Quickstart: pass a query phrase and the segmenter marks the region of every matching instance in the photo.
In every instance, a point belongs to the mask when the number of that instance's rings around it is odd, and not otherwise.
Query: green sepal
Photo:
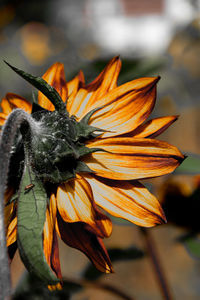
[[[59,282],[59,279],[55,276],[53,272],[50,268],[46,261],[43,250],[43,230],[46,216],[47,200],[47,195],[42,183],[36,176],[28,162],[25,163],[24,173],[21,181],[18,202],[17,214],[18,226],[17,234],[18,234],[17,240],[19,252],[22,260],[25,266],[30,273],[44,281],[47,284],[55,284]],[[31,188],[29,188],[31,184]]]
[[[82,157],[88,154],[90,154],[94,152],[103,151],[103,152],[106,150],[99,148],[89,148],[85,146],[82,146],[78,148],[79,157],[81,158]]]
[[[52,103],[55,107],[56,110],[60,112],[64,112],[67,113],[66,109],[66,105],[61,98],[58,92],[42,78],[41,77],[37,77],[23,71],[11,65],[7,62],[5,60],[5,62],[10,68],[27,81],[44,94]]]
[[[74,169],[69,170],[61,171],[57,168],[55,168],[49,173],[42,173],[37,175],[41,178],[41,180],[47,181],[58,184],[69,180],[70,179],[75,178],[75,173]]]
[[[84,172],[89,173],[94,173],[94,171],[89,168],[86,163],[85,163],[81,161],[77,161],[77,165],[75,170],[76,172],[77,173],[81,173],[83,172],[86,173]]]
[[[104,131],[105,130],[92,126],[79,122],[77,122],[76,125],[76,140],[78,140],[82,138],[89,139],[95,131],[100,132],[101,132],[101,135]]]
[[[85,124],[85,125],[88,124],[91,117],[94,113],[104,107],[102,106],[97,108],[96,108],[88,112],[80,121],[80,123]]]

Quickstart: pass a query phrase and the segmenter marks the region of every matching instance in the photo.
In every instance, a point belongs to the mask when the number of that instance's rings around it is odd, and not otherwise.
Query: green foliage
[[[42,183],[38,179],[27,161],[25,165],[25,168],[20,187],[20,191],[19,195],[18,204],[17,216],[18,220],[18,236],[17,240],[19,252],[22,260],[28,271],[38,277],[42,280],[48,284],[54,284],[59,281],[50,268],[47,263],[44,255],[43,248],[43,240],[42,235],[45,221],[47,202],[47,195]]]
[[[191,237],[191,236],[189,237],[188,238],[184,240],[184,244],[190,256],[194,258],[195,259],[200,259],[200,239],[196,236]]]
[[[78,284],[77,285],[64,282],[63,289],[61,290],[50,291],[47,286],[45,286],[43,282],[42,282],[36,277],[26,272],[25,272],[22,277],[14,293],[13,300],[42,300],[46,299],[51,300],[65,300],[70,299],[70,293],[79,290],[81,287],[80,288]]]
[[[196,174],[200,174],[200,155],[193,154],[189,154],[189,155],[176,170],[175,172],[176,174],[180,173],[187,174],[195,175]]]

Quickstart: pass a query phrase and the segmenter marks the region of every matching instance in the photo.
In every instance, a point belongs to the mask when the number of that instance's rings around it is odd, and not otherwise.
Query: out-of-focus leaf
[[[66,289],[65,287],[65,283],[62,290],[60,290],[50,291],[47,286],[36,277],[25,271],[16,289],[12,298],[14,300],[42,300],[46,299],[55,300],[61,300],[66,299],[66,300],[70,299],[70,285],[68,285]],[[73,289],[74,291],[74,287],[73,285]]]
[[[178,174],[178,173],[185,174],[192,174],[190,175],[200,174],[200,155],[192,154],[188,154],[188,156],[176,170],[175,173]]]
[[[195,258],[196,259],[200,259],[200,239],[196,237],[189,237],[189,238],[184,240],[184,244],[187,250],[191,257]]]
[[[70,299],[71,294],[78,292],[84,287],[81,283],[75,282],[68,280],[63,282],[63,286],[62,290],[60,290],[50,291],[47,286],[36,277],[31,275],[26,271],[25,271],[15,291],[13,298],[13,300],[42,300],[46,298],[46,299],[55,300],[65,300]]]
[[[108,252],[112,262],[121,261],[131,260],[136,259],[142,258],[144,256],[144,252],[140,249],[136,247],[133,247],[135,246],[124,249],[120,248],[116,248],[108,249]],[[83,277],[86,279],[91,280],[95,280],[99,278],[100,276],[104,274],[96,269],[93,265],[91,265],[91,264],[87,266],[83,274]]]
[[[121,218],[115,217],[111,215],[109,215],[109,217],[112,221],[114,224],[118,225],[133,226],[134,226],[134,224],[127,220]]]

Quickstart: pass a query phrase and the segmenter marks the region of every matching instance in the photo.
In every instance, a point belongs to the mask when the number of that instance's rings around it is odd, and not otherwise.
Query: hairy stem
[[[4,126],[1,133],[0,146],[0,171],[1,169],[0,176],[0,300],[5,300],[10,298],[11,292],[10,270],[7,252],[5,231],[4,220],[4,196],[6,188],[8,176],[9,168],[9,163],[10,161],[12,148],[16,134],[19,128],[22,128],[25,134],[26,128],[30,131],[37,130],[37,125],[30,115],[25,112],[26,111],[19,109],[15,109],[9,116]]]

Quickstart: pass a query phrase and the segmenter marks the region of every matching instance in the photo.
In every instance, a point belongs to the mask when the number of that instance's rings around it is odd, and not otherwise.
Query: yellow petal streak
[[[0,105],[2,109],[2,112],[0,112],[0,126],[2,126],[10,113],[11,113],[13,109],[18,108],[20,108],[24,110],[29,113],[31,113],[32,108],[32,104],[27,101],[26,100],[26,99],[18,95],[11,93],[7,93],[5,97],[2,100]]]
[[[17,237],[17,217],[15,217],[10,223],[7,230],[7,247],[9,246],[16,241]]]
[[[95,152],[83,159],[91,169],[98,175],[106,178],[115,179],[126,180],[148,178],[154,177],[167,174],[173,171],[180,163],[184,158],[184,157],[177,148],[165,142],[158,141],[153,139],[144,139],[122,138],[108,138],[95,141],[88,144],[88,147],[99,147],[109,152]]]
[[[69,181],[59,186],[57,192],[57,203],[59,212],[64,221],[72,223],[75,222],[83,222],[91,226],[91,230],[97,235],[101,237],[107,237],[111,235],[112,229],[112,224],[109,218],[101,213],[95,206],[92,191],[90,186],[86,180],[80,176],[77,179]]]
[[[153,108],[155,103],[156,97],[156,84],[159,79],[158,76],[154,78],[148,78],[138,79],[131,82],[125,84],[109,92],[106,96],[95,102],[90,109],[103,106],[103,107],[95,112],[92,116],[90,120],[90,125],[112,132],[104,132],[103,137],[115,136],[121,134],[132,131],[136,128],[147,119]]]
[[[139,126],[138,127],[137,129],[130,133],[129,132],[129,136],[133,136],[139,138],[148,137],[153,138],[159,135],[167,129],[171,124],[177,120],[178,116],[165,116],[167,117],[162,117],[153,119]]]
[[[114,57],[109,63],[106,67],[93,82],[79,89],[75,98],[72,104],[69,108],[69,110],[70,114],[75,115],[79,118],[81,118],[95,105],[96,101],[106,95],[110,90],[114,89],[117,85],[117,80],[121,66],[121,62],[118,57]],[[105,103],[101,102],[100,106],[107,104]]]
[[[114,216],[123,218],[128,220],[140,226],[150,227],[163,222],[165,219],[162,209],[158,201],[143,185],[138,182],[134,181],[133,184],[126,182],[114,182],[110,180],[98,180],[100,179],[88,175],[87,179],[93,190],[95,201],[97,204]]]
[[[95,224],[94,217],[94,210],[91,202],[92,198],[92,192],[90,187],[84,179],[75,179],[77,180],[72,180],[60,185],[57,191],[57,203],[59,212],[65,222],[77,222],[81,221],[90,224]]]

